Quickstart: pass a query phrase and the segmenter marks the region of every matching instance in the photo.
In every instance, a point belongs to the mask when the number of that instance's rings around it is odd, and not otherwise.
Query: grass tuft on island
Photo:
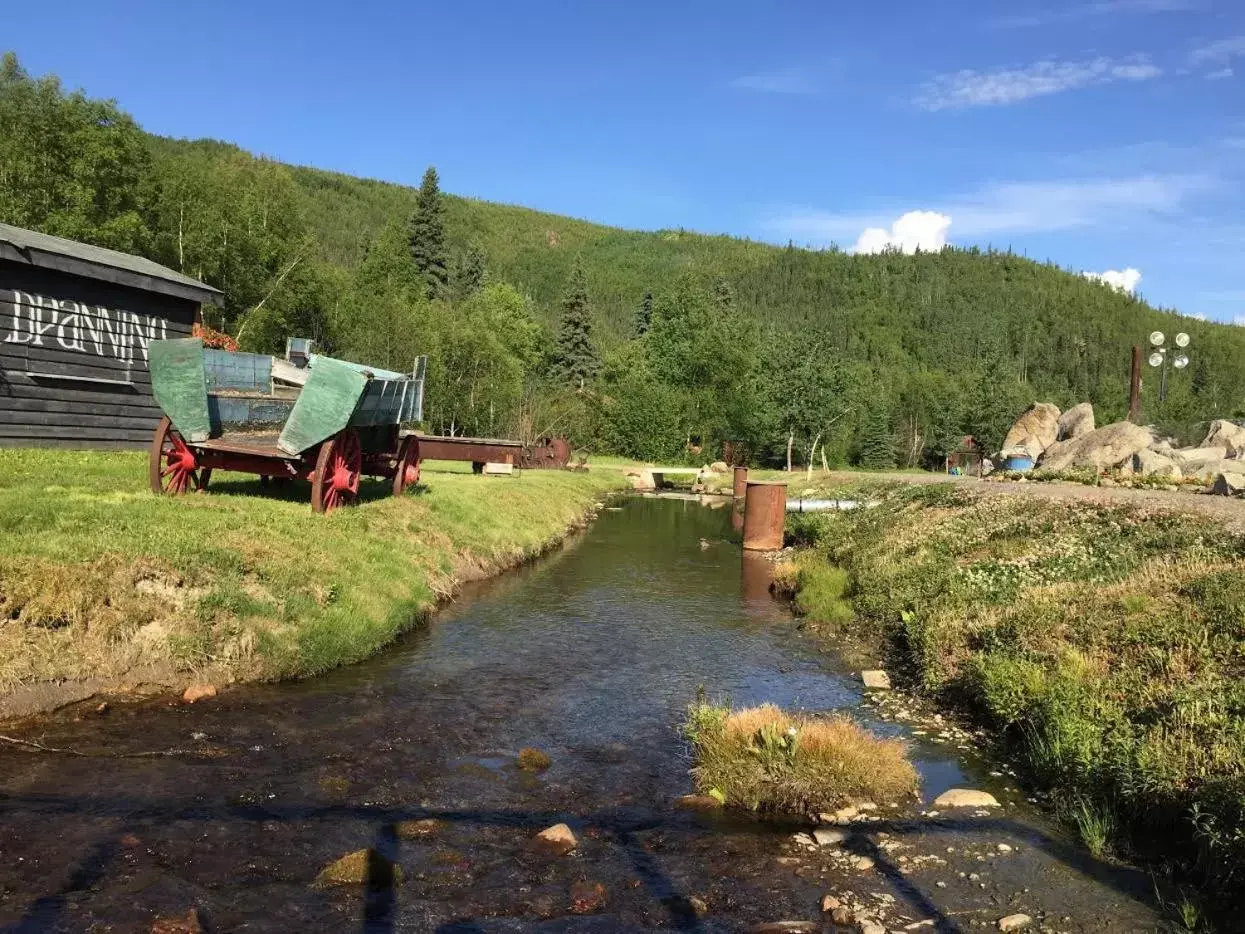
[[[771,704],[734,710],[726,706],[699,702],[690,707],[684,731],[692,747],[695,763],[692,773],[698,792],[714,797],[725,805],[763,812],[814,815],[860,800],[890,802],[917,789],[917,775],[900,740],[878,738],[845,716],[817,717],[792,715]]]
[[[306,484],[262,488],[254,477],[217,473],[208,492],[173,498],[156,497],[148,489],[145,453],[36,450],[0,450],[0,699],[26,688],[65,682],[105,684],[148,681],[176,686],[179,679],[259,680],[309,676],[371,655],[418,621],[463,580],[499,572],[543,551],[566,536],[605,493],[624,486],[620,472],[527,471],[516,477],[475,477],[467,464],[425,464],[424,486],[395,499],[380,481],[364,481],[359,505],[318,517],[311,512]]]
[[[847,572],[859,629],[891,646],[893,667],[906,672],[917,687],[960,707],[992,728],[1022,757],[1032,780],[1074,805],[1068,816],[1092,848],[1178,861],[1216,892],[1240,895],[1245,874],[1245,538],[1199,516],[1176,512],[1024,497],[976,497],[951,485],[890,489],[872,509],[798,517],[795,530],[819,561]]]

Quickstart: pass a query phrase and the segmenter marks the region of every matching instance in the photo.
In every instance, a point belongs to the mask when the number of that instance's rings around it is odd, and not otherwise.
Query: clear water
[[[809,710],[847,709],[867,720],[855,679],[814,646],[768,592],[768,565],[733,544],[728,513],[691,502],[636,498],[546,560],[469,592],[420,631],[380,658],[306,683],[242,687],[191,707],[169,701],[114,707],[105,717],[55,718],[26,737],[102,755],[173,750],[173,755],[142,758],[88,758],[0,750],[0,925],[11,931],[149,931],[154,917],[182,915],[194,905],[211,931],[741,930],[759,922],[818,917],[822,894],[847,889],[892,898],[892,923],[931,918],[945,931],[1019,910],[1049,911],[1059,930],[1151,930],[1158,922],[1136,894],[1145,881],[1093,862],[1022,805],[987,821],[924,819],[918,806],[855,837],[850,846],[879,860],[869,874],[848,871],[825,854],[793,855],[790,825],[681,811],[673,801],[692,790],[678,723],[699,689],[741,705],[766,701]],[[396,887],[377,874],[367,888],[322,890],[310,886],[323,865],[366,846],[401,865],[407,879]],[[962,763],[945,747],[914,738],[927,800],[953,784],[1007,789],[983,764]],[[989,888],[960,879],[954,862],[914,875],[888,859],[874,830],[888,833],[916,852],[944,854],[949,845],[991,880]],[[581,839],[575,853],[552,860],[531,849],[532,835],[565,820]],[[397,838],[397,822],[428,817],[443,822],[436,835],[416,841]],[[528,745],[548,752],[553,765],[538,775],[517,770],[515,754]],[[979,860],[971,853],[1012,840],[1016,858]],[[902,728],[870,721],[881,732]]]

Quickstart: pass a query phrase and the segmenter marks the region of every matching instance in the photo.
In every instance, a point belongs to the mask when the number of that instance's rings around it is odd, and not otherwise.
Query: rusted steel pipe
[[[748,471],[747,467],[736,466],[733,471],[733,499],[731,505],[731,520],[732,528],[739,533],[743,527],[743,519]]]
[[[748,481],[746,486],[743,532],[743,548],[747,550],[772,551],[782,549],[785,517],[786,483],[765,483]]]
[[[745,495],[748,478],[748,468],[743,466],[735,466],[733,472],[733,496],[737,499]]]

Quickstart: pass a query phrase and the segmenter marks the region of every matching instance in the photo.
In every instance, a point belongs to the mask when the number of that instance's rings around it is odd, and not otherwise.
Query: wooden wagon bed
[[[173,494],[205,488],[214,469],[250,473],[262,478],[311,480],[313,510],[324,512],[355,500],[361,475],[391,478],[395,495],[419,479],[418,445],[401,437],[400,425],[422,418],[424,359],[417,360],[415,372],[407,375],[308,353],[305,368],[266,355],[206,349],[199,339],[152,341],[148,346],[153,393],[165,414],[153,437],[150,460],[151,486],[156,493]]]

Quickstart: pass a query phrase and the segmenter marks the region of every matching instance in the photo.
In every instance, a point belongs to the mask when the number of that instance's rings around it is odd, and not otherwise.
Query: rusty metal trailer
[[[422,460],[441,460],[471,462],[474,472],[481,473],[486,463],[502,463],[523,469],[562,468],[569,462],[571,451],[569,443],[564,438],[547,438],[535,443],[527,444],[513,440],[433,436],[412,432],[403,434],[418,445],[418,457]]]
[[[206,349],[199,338],[151,341],[148,350],[153,393],[164,414],[154,433],[150,453],[150,480],[153,491],[168,496],[206,488],[213,470],[240,471],[272,480],[310,479],[313,511],[323,513],[356,500],[362,475],[391,479],[395,496],[419,479],[419,444],[401,432],[401,426],[422,418],[425,360],[421,356],[410,376],[313,354],[291,358],[305,363],[305,368],[267,355]]]

